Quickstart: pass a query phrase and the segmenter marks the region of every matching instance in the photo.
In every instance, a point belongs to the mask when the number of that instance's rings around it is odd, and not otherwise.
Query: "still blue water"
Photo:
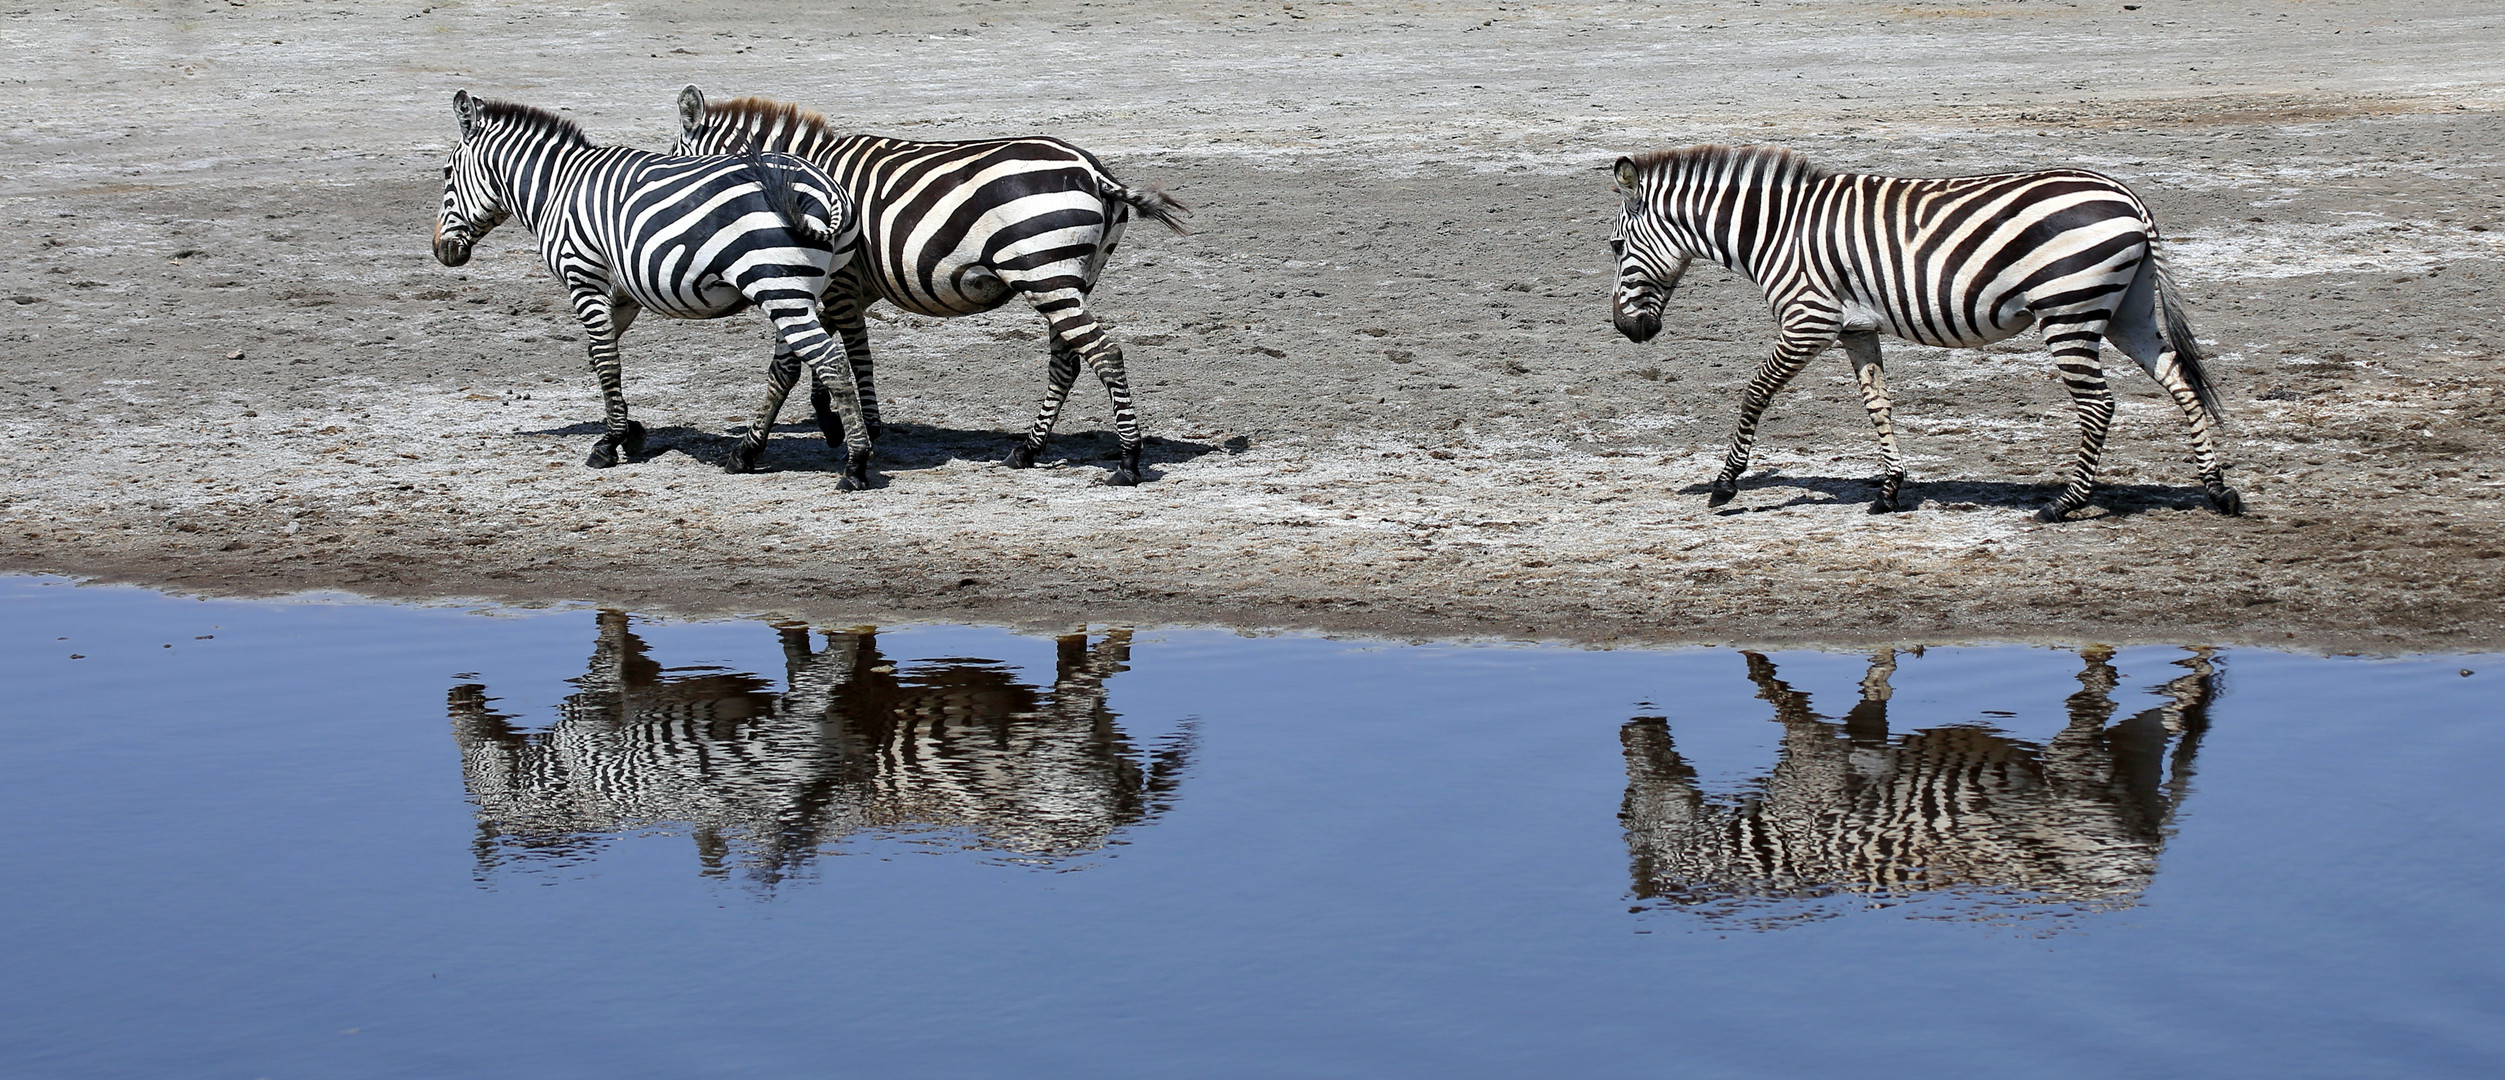
[[[756,621],[672,624],[619,613],[432,610],[345,602],[217,603],[20,577],[1,580],[0,1075],[12,1077],[1070,1077],[2493,1076],[2505,1069],[2505,657],[2326,658],[2247,650],[1979,647],[1843,653],[1423,645],[1096,626],[1062,639],[959,626],[786,628]]]

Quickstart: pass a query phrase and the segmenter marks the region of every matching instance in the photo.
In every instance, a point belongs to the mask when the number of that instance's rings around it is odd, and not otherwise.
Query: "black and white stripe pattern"
[[[601,469],[640,452],[643,430],[630,419],[621,386],[619,339],[642,310],[679,318],[714,318],[755,306],[775,325],[779,352],[813,364],[832,355],[835,345],[820,323],[819,302],[831,275],[850,260],[859,223],[852,198],[821,170],[802,159],[780,154],[667,155],[591,144],[569,120],[529,106],[473,98],[464,90],[453,98],[463,137],[446,164],[444,194],[434,240],[435,255],[447,266],[462,266],[480,237],[509,217],[535,234],[548,269],[566,289],[589,340],[589,357],[605,401],[605,431],[586,463]],[[769,379],[768,399],[732,462],[734,472],[748,468],[762,447],[782,397]],[[871,447],[867,425],[856,425],[842,487],[865,486]],[[825,380],[839,412],[858,421],[861,406],[848,378]]]
[[[456,685],[448,699],[467,792],[477,809],[481,874],[514,859],[578,857],[610,835],[683,825],[693,833],[710,873],[725,873],[735,857],[768,884],[800,870],[821,850],[855,836],[945,830],[962,832],[985,850],[1055,859],[1101,848],[1124,828],[1154,820],[1172,804],[1194,748],[1188,729],[1147,743],[1134,742],[1108,704],[1108,681],[1130,664],[1129,631],[1059,638],[1051,685],[1029,684],[1008,664],[964,658],[898,664],[881,653],[874,630],[860,628],[814,635],[802,626],[779,627],[787,689],[778,694],[757,675],[711,668],[668,668],[656,660],[624,612],[601,612],[589,665],[546,729],[534,731],[495,709],[484,685]]]
[[[1629,339],[1642,343],[1659,331],[1662,306],[1690,262],[1701,257],[1731,268],[1761,287],[1780,326],[1777,348],[1744,390],[1740,422],[1708,505],[1729,502],[1746,467],[1760,417],[1775,393],[1822,351],[1840,342],[1850,358],[1883,450],[1885,470],[1874,511],[1896,510],[1903,477],[1878,350],[1881,332],[1935,346],[1981,347],[2038,324],[2076,407],[2082,440],[2068,484],[2037,516],[2054,522],[2087,503],[2114,408],[2098,354],[2108,339],[2147,370],[2177,402],[2189,422],[2197,472],[2215,508],[2239,514],[2241,497],[2226,484],[2212,435],[2219,409],[2178,295],[2154,250],[2158,232],[2145,206],[2121,183],[2091,172],[2067,170],[1929,179],[1834,173],[1777,148],[1700,146],[1619,159],[1615,174],[1623,196],[1613,320]]]
[[[1028,138],[957,142],[921,142],[834,132],[819,114],[774,101],[748,97],[710,106],[692,85],[680,95],[681,153],[716,153],[751,145],[808,159],[832,174],[862,208],[862,254],[840,273],[825,302],[826,324],[842,336],[867,414],[874,425],[879,418],[864,312],[880,299],[915,314],[944,318],[985,312],[1018,296],[1034,306],[1047,322],[1050,358],[1048,391],[1025,440],[1008,455],[1011,467],[1028,468],[1042,448],[1083,362],[1094,371],[1111,396],[1122,459],[1109,484],[1137,484],[1142,439],[1121,351],[1089,312],[1085,302],[1133,211],[1182,232],[1183,205],[1163,194],[1120,184],[1090,153],[1054,138]],[[830,442],[842,430],[813,395]],[[785,385],[797,377],[797,366],[785,357],[775,377]]]
[[[1727,915],[1769,914],[1765,905],[1842,895],[1903,897],[1926,892],[1953,892],[1985,904],[1984,915],[2008,905],[2079,904],[2103,908],[2129,907],[2148,886],[2188,786],[2222,674],[2209,654],[2199,650],[2176,662],[2185,672],[2155,688],[2160,703],[2116,722],[2118,674],[2109,648],[2082,649],[2081,689],[2066,700],[2067,724],[2040,745],[1976,725],[1953,724],[1900,734],[1890,732],[1888,712],[1895,650],[1877,652],[1861,684],[1861,699],[1838,721],[1813,713],[1808,696],[1780,679],[1768,657],[1746,653],[1747,674],[1783,729],[1780,761],[1736,798],[1712,798],[1699,786],[1699,771],[1676,751],[1666,717],[1638,717],[1620,731],[1629,779],[1622,812],[1637,899]]]

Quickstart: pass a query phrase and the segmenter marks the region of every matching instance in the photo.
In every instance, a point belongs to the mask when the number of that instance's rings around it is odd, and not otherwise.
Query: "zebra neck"
[[[1764,287],[1793,265],[1789,244],[1800,209],[1809,201],[1809,188],[1790,175],[1776,174],[1739,188],[1725,196],[1704,199],[1704,212],[1694,223],[1698,253]]]
[[[536,234],[542,231],[543,222],[554,213],[562,213],[566,171],[592,151],[590,147],[532,140],[498,144],[486,162],[489,171],[505,186],[505,204],[516,223]]]

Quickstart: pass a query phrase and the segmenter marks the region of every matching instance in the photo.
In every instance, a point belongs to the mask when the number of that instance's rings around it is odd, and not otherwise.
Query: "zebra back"
[[[681,134],[675,148],[682,153],[720,152],[747,145],[804,158],[824,169],[853,196],[863,212],[863,269],[878,298],[918,313],[947,317],[990,309],[1009,297],[980,269],[1002,258],[1028,265],[1069,263],[1060,280],[1039,281],[1036,287],[1090,288],[1125,221],[1135,212],[1181,233],[1187,208],[1162,192],[1132,188],[1118,181],[1091,153],[1049,136],[934,143],[836,131],[823,115],[793,104],[748,96],[712,104],[692,85],[680,95]]]

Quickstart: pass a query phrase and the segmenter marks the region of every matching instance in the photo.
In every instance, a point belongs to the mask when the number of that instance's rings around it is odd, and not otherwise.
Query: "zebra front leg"
[[[585,460],[588,467],[601,470],[616,465],[623,457],[630,460],[642,453],[645,440],[644,428],[630,418],[622,390],[620,339],[641,309],[630,301],[612,299],[603,286],[589,285],[573,289],[573,308],[586,332],[588,359],[602,394],[604,406],[604,432]]]
[[[1853,367],[1866,409],[1877,431],[1883,458],[1883,472],[1878,496],[1869,509],[1874,513],[1887,513],[1900,509],[1899,494],[1905,475],[1892,423],[1891,404],[1884,381],[1878,337],[1875,331],[1865,330],[1843,334],[1840,339]]]
[[[2077,415],[2082,439],[2069,480],[2056,499],[2039,510],[2035,519],[2048,523],[2063,521],[2069,513],[2086,505],[2093,491],[2102,448],[2108,433],[2115,405],[2095,352],[2099,345],[2095,335],[2090,334],[2082,352],[2074,342],[2063,345],[2055,359]]]
[[[1836,340],[1831,330],[1821,335],[1794,332],[1787,328],[1776,350],[1744,388],[1740,421],[1731,441],[1724,468],[1711,485],[1707,506],[1718,507],[1729,503],[1737,494],[1737,481],[1748,465],[1759,421],[1774,396],[1817,355]]]
[[[1037,455],[1043,448],[1056,419],[1076,378],[1080,362],[1077,356],[1056,339],[1051,346],[1048,374],[1048,388],[1036,418],[1023,440],[1010,451],[1006,464],[1012,469],[1024,469],[1032,466]]]
[[[2213,442],[2214,419],[2184,375],[2175,352],[2170,349],[2161,354],[2151,373],[2176,401],[2189,423],[2196,469],[2213,508],[2223,515],[2238,516],[2244,511],[2240,493],[2227,485],[2223,472],[2224,466]]]
[[[786,342],[778,340],[767,374],[766,393],[748,432],[735,447],[726,471],[733,473],[751,473],[769,437],[776,418],[801,370],[801,362]]]

